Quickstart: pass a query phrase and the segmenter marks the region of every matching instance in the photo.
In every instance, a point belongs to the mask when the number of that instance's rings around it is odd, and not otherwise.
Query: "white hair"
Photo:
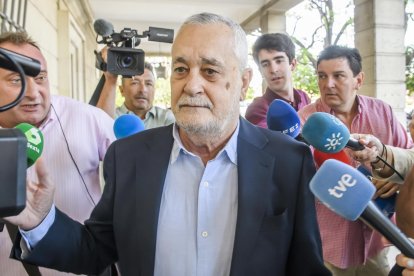
[[[202,13],[196,14],[191,16],[185,20],[182,26],[190,24],[199,24],[203,25],[208,24],[221,23],[226,25],[230,27],[233,32],[234,36],[234,50],[235,54],[239,61],[240,65],[240,69],[241,71],[247,68],[248,56],[248,50],[246,34],[240,25],[229,18],[215,14],[211,13]]]

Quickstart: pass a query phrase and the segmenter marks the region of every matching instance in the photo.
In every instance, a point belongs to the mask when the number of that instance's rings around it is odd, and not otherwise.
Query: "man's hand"
[[[106,76],[105,77],[107,82],[111,82],[112,84],[116,85],[117,81],[118,75],[112,74],[107,70],[102,73]],[[107,63],[107,60],[108,46],[105,46],[101,51],[100,53],[104,62]]]
[[[402,275],[407,276],[414,276],[414,259],[408,258],[402,254],[398,254],[396,257],[396,261],[398,265],[405,268]]]
[[[350,154],[352,158],[362,163],[369,162],[373,162],[377,161],[377,156],[381,154],[382,149],[383,145],[379,139],[372,135],[366,134],[351,134],[352,138],[356,139],[361,144],[365,145],[365,149],[360,151],[350,151]]]
[[[374,196],[374,198],[380,197],[381,198],[387,198],[393,195],[400,189],[401,185],[399,184],[387,181],[384,181],[373,178],[372,181],[376,188],[376,192]]]
[[[38,176],[38,183],[27,180],[27,192],[26,207],[19,215],[5,218],[3,219],[13,224],[19,226],[23,230],[30,230],[34,228],[40,224],[49,212],[53,203],[53,200],[55,187],[49,178],[43,159],[40,157],[35,164],[35,168]]]

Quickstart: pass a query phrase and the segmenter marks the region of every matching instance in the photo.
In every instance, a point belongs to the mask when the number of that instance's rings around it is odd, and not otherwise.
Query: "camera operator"
[[[125,100],[121,107],[115,107],[116,89],[118,76],[108,71],[104,71],[105,83],[96,106],[102,109],[110,115],[115,118],[123,114],[135,114],[143,120],[146,129],[163,126],[166,126],[174,123],[175,119],[173,113],[168,109],[164,109],[153,105],[155,90],[155,79],[153,67],[150,63],[145,62],[143,74],[130,77],[126,77],[122,76],[122,83],[119,87],[121,94]],[[101,52],[103,60],[106,62],[107,58],[107,47],[104,47]]]
[[[11,109],[0,113],[0,127],[11,128],[22,122],[30,123],[40,129],[43,134],[45,143],[42,157],[48,167],[49,177],[57,184],[54,199],[54,203],[66,212],[69,216],[78,221],[82,222],[90,215],[91,211],[101,196],[101,191],[99,177],[99,164],[111,142],[115,139],[113,131],[113,120],[101,110],[86,104],[61,96],[51,96],[46,61],[37,44],[24,32],[5,33],[0,36],[0,47],[39,60],[41,65],[41,71],[37,76],[33,77],[26,76],[26,93],[21,102]],[[38,275],[51,275],[55,276],[64,274],[57,271],[23,264],[9,258],[13,238],[13,231],[7,231],[12,227],[5,227],[0,234],[0,275],[11,275],[15,276]],[[19,74],[15,72],[0,68],[1,105],[12,101],[20,91],[22,86]],[[27,171],[28,180],[36,181],[38,176],[34,168],[30,167]],[[79,133],[83,134],[80,138]]]

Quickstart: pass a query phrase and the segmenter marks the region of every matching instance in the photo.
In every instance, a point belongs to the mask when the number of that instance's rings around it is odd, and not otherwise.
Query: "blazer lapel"
[[[144,149],[142,153],[140,151],[136,164],[136,184],[137,188],[136,215],[136,224],[140,234],[138,238],[138,245],[137,247],[140,263],[139,267],[141,268],[140,275],[153,275],[155,260],[156,240],[158,219],[161,199],[173,142],[172,131],[172,124],[171,126],[156,130],[147,130],[153,132],[145,142],[141,149]]]
[[[238,154],[238,209],[236,231],[233,252],[231,270],[231,275],[243,275],[243,267],[248,261],[249,254],[253,249],[261,224],[266,208],[265,202],[262,197],[268,194],[269,184],[271,181],[275,159],[265,152],[263,148],[267,145],[268,140],[260,130],[243,119],[241,119],[239,133],[237,150]]]

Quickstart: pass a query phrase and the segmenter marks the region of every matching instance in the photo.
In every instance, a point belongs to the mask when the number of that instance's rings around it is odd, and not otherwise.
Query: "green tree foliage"
[[[411,96],[414,94],[414,46],[407,46],[406,49],[406,85],[407,93],[410,97]]]
[[[157,106],[165,108],[170,108],[171,106],[171,96],[170,79],[159,78],[156,80],[155,87],[154,105]]]
[[[406,86],[407,94],[411,97],[414,93],[414,45],[410,45],[405,48],[406,59]],[[406,0],[404,1],[405,7],[405,26],[406,36],[407,34],[407,26],[409,22],[413,24],[414,18],[413,13],[407,11],[407,7],[408,1]]]
[[[308,92],[311,96],[316,97],[319,95],[319,90],[317,85],[316,68],[316,64],[317,58],[315,52],[319,50],[315,50],[316,46],[322,44],[324,49],[325,48],[331,45],[337,45],[348,27],[353,25],[353,18],[348,18],[343,22],[339,22],[336,19],[336,14],[333,3],[333,0],[307,0],[307,6],[309,10],[316,10],[320,16],[320,25],[309,33],[309,37],[306,41],[295,36],[294,30],[290,37],[299,48],[299,53],[297,57],[298,63],[294,78],[295,87],[299,88]],[[300,15],[297,19],[297,24],[304,24],[303,20],[301,21]],[[352,2],[351,0],[347,0],[347,8],[351,7]]]
[[[295,85],[295,87],[305,91],[312,97],[310,98],[315,98],[319,95],[319,91],[317,83],[317,79],[315,69],[312,64],[308,57],[304,52],[307,50],[301,49],[300,54],[296,57],[300,62],[294,72],[293,77],[293,82]]]

